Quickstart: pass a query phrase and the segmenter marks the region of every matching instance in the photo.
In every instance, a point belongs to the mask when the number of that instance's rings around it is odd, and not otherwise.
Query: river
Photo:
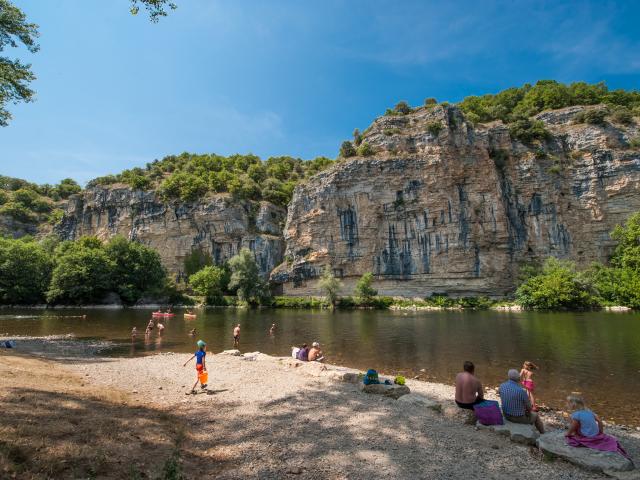
[[[157,352],[192,352],[197,338],[207,341],[209,350],[215,352],[233,347],[232,328],[237,322],[242,325],[241,350],[262,352],[277,355],[289,355],[291,346],[305,342],[320,341],[329,362],[362,369],[374,368],[382,372],[446,383],[452,383],[464,360],[472,360],[476,365],[476,372],[485,386],[497,386],[505,377],[508,368],[520,368],[524,360],[531,360],[540,367],[536,380],[540,402],[563,409],[565,396],[571,392],[581,392],[594,410],[607,420],[640,426],[640,410],[637,405],[640,393],[640,315],[633,313],[554,313],[481,311],[477,312],[445,311],[439,312],[342,311],[210,309],[197,311],[197,319],[184,320],[181,312],[166,321],[164,334],[160,337],[155,329],[149,337],[143,335],[151,310],[66,310],[0,310],[0,336],[73,334],[79,338],[108,340],[114,343],[107,354],[119,356],[142,355]],[[133,325],[141,333],[135,341],[131,341],[130,334]],[[277,323],[275,336],[267,334],[271,323]],[[188,334],[192,328],[198,329],[195,339]]]

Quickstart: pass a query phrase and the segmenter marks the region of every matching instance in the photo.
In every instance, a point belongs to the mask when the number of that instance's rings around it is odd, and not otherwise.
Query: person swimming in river
[[[276,328],[276,324],[274,323],[273,323],[270,328],[269,331],[269,335],[273,336],[275,333]]]
[[[532,407],[532,411],[537,411],[538,409],[535,402],[535,385],[533,379],[534,375],[534,371],[538,369],[537,365],[529,361],[525,361],[521,370],[520,375],[521,383],[527,392]]]
[[[200,374],[207,371],[206,364],[206,343],[202,340],[198,340],[197,344],[198,348],[194,355],[187,360],[183,365],[183,367],[187,365],[193,358],[196,358],[196,381],[191,390],[191,394],[196,392],[195,388],[200,380]],[[206,388],[207,384],[205,383],[201,383],[201,389]]]
[[[132,339],[135,339],[137,335],[138,331],[137,333],[137,327],[134,326],[132,329],[131,334]]]

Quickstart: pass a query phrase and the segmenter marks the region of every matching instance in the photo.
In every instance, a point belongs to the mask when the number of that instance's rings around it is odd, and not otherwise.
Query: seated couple
[[[544,427],[537,413],[532,411],[532,406],[526,391],[519,385],[520,373],[514,369],[508,371],[508,381],[500,385],[499,392],[504,417],[510,422],[535,425],[539,432],[544,433]],[[463,367],[463,371],[456,376],[456,386],[455,401],[459,408],[474,410],[474,406],[484,401],[484,393],[481,383],[474,374],[475,368],[473,362],[465,361]]]
[[[297,359],[303,361],[313,361],[322,362],[324,359],[323,353],[318,342],[313,342],[311,349],[305,342],[301,347],[292,347],[292,356]]]

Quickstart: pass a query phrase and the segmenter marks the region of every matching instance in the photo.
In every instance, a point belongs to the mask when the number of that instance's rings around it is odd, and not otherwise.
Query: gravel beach
[[[430,407],[382,396],[362,393],[358,385],[341,381],[339,377],[350,369],[314,363],[300,364],[291,358],[278,358],[258,353],[237,356],[225,354],[207,354],[209,388],[194,395],[188,393],[195,380],[194,362],[182,367],[190,355],[168,353],[134,358],[105,358],[96,356],[82,359],[52,360],[72,375],[79,377],[90,388],[120,392],[132,402],[154,409],[159,415],[169,414],[183,422],[184,439],[180,444],[180,462],[185,478],[248,479],[306,478],[311,479],[476,479],[586,479],[607,478],[600,474],[586,471],[560,460],[545,460],[536,448],[512,443],[509,439],[465,423],[465,415],[452,405],[452,386],[408,380],[412,394],[439,403]],[[640,433],[615,431],[633,458],[640,459]],[[558,423],[557,418],[548,417],[551,424]]]

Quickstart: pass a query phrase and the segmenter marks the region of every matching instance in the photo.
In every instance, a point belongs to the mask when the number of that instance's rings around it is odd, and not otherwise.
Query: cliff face
[[[135,190],[125,186],[117,187],[90,188],[70,198],[63,219],[56,227],[57,233],[64,239],[74,239],[84,235],[94,235],[104,240],[118,234],[150,246],[158,251],[165,266],[178,279],[184,279],[184,260],[193,251],[200,250],[210,254],[216,264],[222,263],[238,253],[241,248],[246,247],[252,250],[262,273],[266,275],[283,260],[284,243],[281,234],[286,211],[267,202],[256,203],[233,200],[227,195],[211,196],[193,203],[172,202],[166,203],[159,199],[155,192]]]
[[[346,160],[297,187],[289,209],[284,234],[286,245],[285,262],[272,273],[272,279],[283,285],[284,294],[303,295],[316,293],[316,279],[325,265],[330,265],[337,276],[343,277],[346,292],[351,292],[355,282],[364,272],[373,271],[380,294],[424,297],[442,291],[454,296],[473,295],[502,295],[514,289],[520,264],[552,256],[574,260],[580,265],[606,260],[613,246],[608,232],[640,208],[640,151],[629,146],[630,139],[638,136],[638,126],[573,124],[572,119],[576,112],[593,107],[571,107],[538,115],[553,136],[536,147],[528,147],[510,137],[508,128],[499,122],[474,128],[456,107],[437,107],[401,116],[387,116],[377,119],[363,136],[377,153],[372,157]]]

